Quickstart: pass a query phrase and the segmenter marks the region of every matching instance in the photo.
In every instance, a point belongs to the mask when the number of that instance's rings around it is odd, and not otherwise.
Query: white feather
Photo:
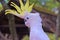
[[[48,36],[47,35],[44,31],[42,27],[42,22],[41,24],[42,20],[39,14],[40,13],[28,13],[30,14],[26,14],[25,18],[26,22],[25,20],[25,25],[29,27],[30,29],[30,40],[49,40]]]

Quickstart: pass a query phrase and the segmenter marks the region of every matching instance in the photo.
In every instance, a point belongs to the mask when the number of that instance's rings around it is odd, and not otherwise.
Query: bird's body
[[[46,34],[43,30],[41,26],[41,25],[36,26],[35,24],[35,26],[30,28],[30,40],[49,40],[48,36]]]
[[[29,27],[30,29],[30,40],[49,40],[48,36],[47,35],[44,31],[42,27],[42,20],[39,14],[40,13],[35,13],[31,14],[31,13],[27,15],[26,14],[25,21],[26,19],[25,25]],[[29,19],[27,19],[28,16]]]

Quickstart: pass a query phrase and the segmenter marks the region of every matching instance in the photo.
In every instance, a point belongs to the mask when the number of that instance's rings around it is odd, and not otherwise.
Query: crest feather
[[[27,12],[31,12],[33,7],[34,3],[29,6],[29,0],[27,0],[25,6],[22,1],[23,0],[19,0],[20,4],[20,7],[13,2],[11,2],[11,6],[15,8],[17,11],[16,12],[17,12],[22,16],[24,16],[24,14],[27,10]],[[16,11],[14,11],[10,9],[11,10],[7,10],[10,12],[7,12],[7,14],[11,12],[15,12]]]
[[[24,10],[24,5],[22,1],[23,0],[19,0],[21,8],[21,10]]]

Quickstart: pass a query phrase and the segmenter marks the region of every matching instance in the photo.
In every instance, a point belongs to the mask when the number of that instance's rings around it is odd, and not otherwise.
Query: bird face
[[[40,23],[42,21],[39,15],[39,13],[27,13],[24,17],[25,24],[27,27],[31,27],[31,25],[34,25]]]

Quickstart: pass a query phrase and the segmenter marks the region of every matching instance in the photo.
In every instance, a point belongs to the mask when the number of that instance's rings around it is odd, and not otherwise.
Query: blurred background
[[[15,9],[11,6],[10,5],[11,2],[13,2],[17,4],[19,6],[20,6],[19,1],[20,0],[0,0],[0,40],[29,40],[29,28],[27,28],[24,24],[24,20],[19,18],[16,16],[9,14],[11,15],[5,15],[5,10],[8,9],[12,9],[17,10]],[[47,34],[49,36],[50,40],[60,40],[60,0],[29,0],[31,5],[33,2],[34,4],[34,6],[32,12],[36,12],[35,11],[40,13],[40,15],[42,19],[42,22],[43,26],[42,24],[43,29]],[[26,0],[22,0],[25,5]]]

